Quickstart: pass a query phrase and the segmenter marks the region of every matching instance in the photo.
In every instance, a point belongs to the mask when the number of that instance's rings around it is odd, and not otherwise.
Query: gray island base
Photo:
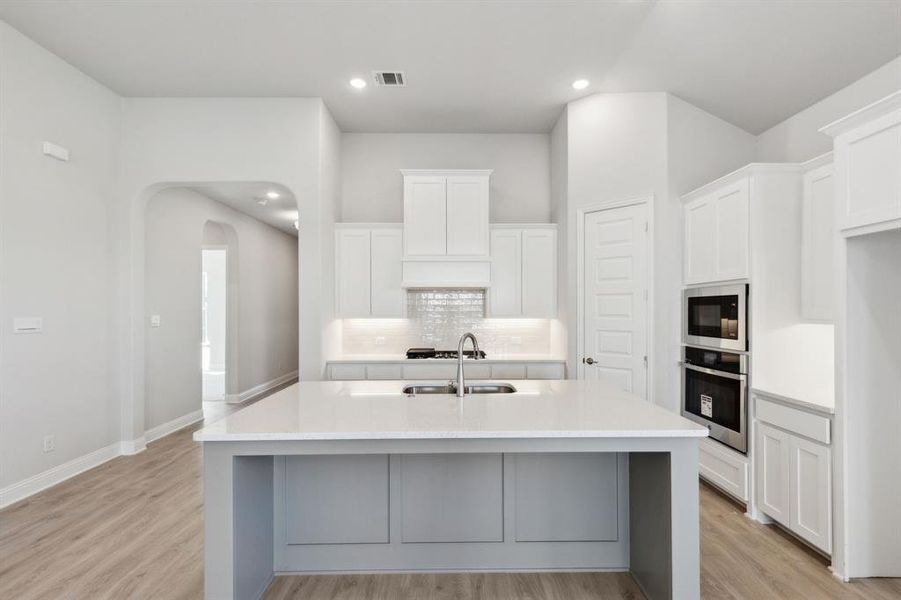
[[[516,381],[517,393],[473,395],[461,399],[448,395],[404,396],[401,381],[300,382],[194,434],[203,445],[206,599],[257,599],[277,574],[316,573],[449,571],[629,571],[649,598],[699,599],[698,438],[706,436],[705,428],[598,381]]]

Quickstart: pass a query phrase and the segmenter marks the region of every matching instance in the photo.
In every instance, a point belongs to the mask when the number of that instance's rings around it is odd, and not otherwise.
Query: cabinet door
[[[446,182],[444,177],[430,176],[406,176],[404,184],[404,251],[407,256],[428,256],[445,255],[447,251],[446,230],[447,226],[446,201]]]
[[[487,257],[489,253],[489,232],[488,177],[447,176],[447,256],[480,256]]]
[[[714,259],[715,233],[714,229],[716,217],[715,208],[711,197],[703,197],[687,203],[684,207],[684,278],[686,284],[700,283],[713,280],[715,264]]]
[[[775,520],[790,527],[789,510],[790,502],[789,465],[790,459],[789,434],[783,431],[758,422],[757,426],[755,444],[756,480],[756,492],[758,508]]]
[[[791,499],[790,522],[790,529],[798,535],[826,552],[831,552],[831,453],[828,447],[803,439],[791,436],[790,441],[790,495]]]
[[[548,229],[526,230],[522,231],[522,316],[530,318],[556,318],[556,297],[557,293],[556,270],[557,264],[556,231]]]
[[[868,225],[874,225],[901,218],[901,108],[858,127],[836,138],[835,149],[836,178],[840,204],[838,213],[839,227],[843,229]]]
[[[490,243],[491,247],[491,265],[490,278],[491,284],[489,298],[491,317],[516,317],[522,315],[522,231],[515,229],[497,229],[491,231]]]
[[[401,318],[404,314],[404,291],[401,286],[402,280],[402,229],[373,229],[371,235],[371,316],[378,317]]]
[[[834,189],[832,173],[832,165],[826,165],[806,173],[803,178],[801,291],[802,295],[801,316],[806,320],[832,321],[834,261]]]
[[[370,306],[370,229],[337,229],[336,234],[336,297],[337,313],[340,317],[351,318],[362,318],[369,317],[371,313]]]
[[[714,281],[749,278],[749,183],[746,178],[740,181],[725,187],[715,194],[715,243],[714,254],[715,264]]]

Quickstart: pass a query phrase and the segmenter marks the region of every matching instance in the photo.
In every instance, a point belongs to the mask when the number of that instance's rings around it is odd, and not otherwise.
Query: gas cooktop
[[[457,350],[437,350],[433,348],[409,348],[406,353],[407,359],[458,359],[458,354]],[[464,350],[464,358],[475,358],[475,353],[471,350]],[[478,358],[483,359],[487,357],[484,351],[479,351]]]

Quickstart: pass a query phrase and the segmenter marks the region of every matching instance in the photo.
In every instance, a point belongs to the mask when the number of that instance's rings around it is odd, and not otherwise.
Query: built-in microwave
[[[682,401],[681,414],[685,417],[708,427],[710,437],[743,453],[747,452],[748,442],[747,390],[748,354],[685,346],[682,364]]]
[[[747,318],[748,284],[743,284],[709,287],[691,288],[684,290],[683,307],[683,341],[686,345],[707,347],[742,352],[748,351]]]

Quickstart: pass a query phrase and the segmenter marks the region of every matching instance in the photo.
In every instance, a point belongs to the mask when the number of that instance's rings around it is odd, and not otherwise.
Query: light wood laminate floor
[[[133,599],[202,599],[202,503],[200,447],[191,440],[191,430],[183,430],[153,443],[140,455],[118,458],[0,512],[0,599],[33,599],[114,600]],[[746,519],[739,508],[709,487],[701,485],[702,597],[720,599],[854,599],[885,600],[901,598],[901,579],[866,580],[843,585],[828,573],[825,560],[774,528]],[[472,600],[642,598],[629,575],[612,573],[442,574],[277,577],[266,594],[266,599],[343,600]]]

